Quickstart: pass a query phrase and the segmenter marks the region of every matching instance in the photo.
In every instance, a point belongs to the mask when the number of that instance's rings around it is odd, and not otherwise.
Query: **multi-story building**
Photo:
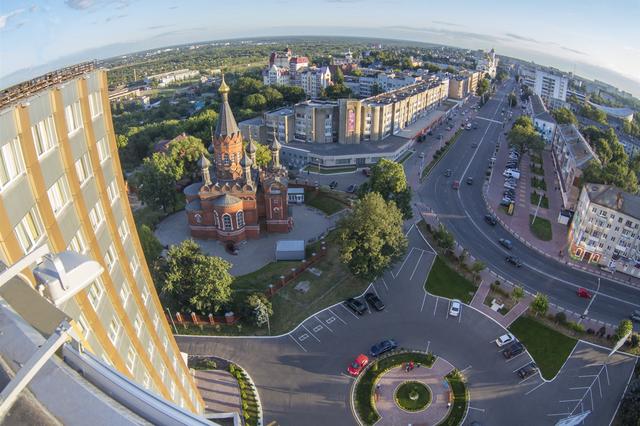
[[[549,144],[553,141],[556,128],[556,121],[546,108],[540,96],[535,94],[530,97],[529,108],[529,112],[535,128],[540,134],[546,143]]]
[[[491,78],[495,78],[497,72],[498,60],[496,56],[495,50],[492,48],[489,52],[479,51],[478,59],[477,60],[476,71],[479,71],[484,74],[489,74]]]
[[[270,146],[273,142],[274,133],[280,142],[285,144],[294,140],[295,130],[294,109],[289,107],[285,107],[273,111],[265,112],[264,117],[265,133],[264,131],[265,140],[259,139],[255,139]]]
[[[196,70],[184,69],[163,73],[149,76],[145,78],[146,82],[154,81],[158,81],[158,87],[164,87],[171,84],[188,79],[195,78],[199,76],[200,72]]]
[[[564,208],[574,210],[577,202],[579,192],[578,188],[574,185],[576,178],[582,177],[582,170],[593,160],[599,162],[598,156],[593,150],[584,138],[575,125],[571,124],[557,125],[552,145],[552,153],[556,169],[560,184],[560,189],[563,200]]]
[[[464,99],[471,94],[476,94],[478,83],[481,77],[482,73],[478,71],[472,71],[462,70],[460,74],[449,79],[449,97],[458,100]]]
[[[274,51],[270,54],[269,61],[269,65],[270,67],[274,65],[277,67],[288,68],[289,66],[289,62],[292,56],[292,51],[288,47],[287,50],[282,52]]]
[[[289,85],[290,81],[289,68],[279,67],[274,64],[268,69],[263,71],[263,83],[266,85]]]
[[[328,66],[319,68],[313,67],[300,70],[296,74],[296,79],[299,79],[299,84],[308,96],[314,99],[320,97],[324,89],[331,85],[331,73]]]
[[[549,105],[553,109],[561,107],[565,105],[569,80],[567,76],[559,73],[552,73],[537,69],[536,71],[535,82],[533,86],[533,92],[541,97],[543,101]]]
[[[84,348],[129,379],[194,413],[203,413],[204,403],[169,327],[143,254],[128,200],[126,186],[121,170],[109,105],[106,72],[89,63],[57,71],[4,90],[0,95],[0,259],[9,266],[44,243],[55,253],[70,250],[80,252],[101,263],[105,270],[88,288],[61,305],[61,309],[79,324],[77,333]]]
[[[599,264],[613,271],[619,271],[640,278],[640,196],[631,194],[609,185],[586,183],[582,190],[568,236],[570,254],[575,258],[591,263]]]
[[[317,143],[329,143],[336,142],[338,138],[338,118],[339,116],[338,103],[334,101],[308,101],[299,103],[294,106],[294,138],[296,142]]]

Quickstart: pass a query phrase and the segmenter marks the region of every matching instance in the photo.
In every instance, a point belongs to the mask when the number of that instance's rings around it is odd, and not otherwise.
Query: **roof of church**
[[[220,138],[240,132],[228,101],[228,96],[229,88],[226,83],[223,75],[221,86],[220,84],[219,92],[222,96],[222,103],[220,108],[218,120],[214,134],[215,138]]]
[[[253,139],[250,136],[246,151],[251,154],[251,153],[255,153],[257,150],[257,148]]]
[[[244,154],[240,161],[240,165],[241,167],[245,167],[249,166],[250,167],[253,163],[251,159],[248,155]]]
[[[236,204],[242,201],[238,198],[227,193],[225,193],[225,194],[215,199],[214,204],[214,205],[219,206],[228,206]]]

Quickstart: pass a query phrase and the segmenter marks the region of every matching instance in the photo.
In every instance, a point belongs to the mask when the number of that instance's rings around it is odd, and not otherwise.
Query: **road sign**
[[[578,425],[583,422],[583,420],[592,412],[589,410],[585,411],[585,412],[575,415],[564,418],[557,422],[555,426],[574,426]]]

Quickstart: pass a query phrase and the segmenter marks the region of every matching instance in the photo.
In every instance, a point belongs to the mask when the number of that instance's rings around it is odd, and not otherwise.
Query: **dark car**
[[[366,304],[359,300],[354,298],[350,298],[346,300],[345,299],[344,303],[348,308],[358,315],[363,315],[367,310]]]
[[[374,309],[377,311],[382,311],[385,307],[384,303],[381,300],[375,293],[369,292],[365,294],[365,299],[368,304]]]
[[[518,370],[517,371],[518,376],[522,379],[525,379],[537,373],[538,372],[538,368],[536,364],[532,362]]]
[[[331,189],[335,189],[338,185],[338,182],[336,181],[332,181],[329,185],[329,186]]]
[[[630,319],[635,322],[640,322],[640,310],[636,310],[630,315]]]
[[[354,193],[356,189],[356,185],[352,184],[347,188],[346,192],[350,193]]]
[[[492,226],[494,226],[497,224],[497,220],[496,219],[493,215],[488,214],[484,216],[485,223],[486,222]]]
[[[239,253],[239,251],[236,245],[233,241],[229,241],[225,244],[225,248],[227,252],[233,255],[238,255]]]
[[[473,183],[473,179],[472,177],[468,177],[466,178],[466,182],[468,185],[472,185]]]
[[[450,177],[452,173],[451,169],[446,169],[444,173],[445,177]]]
[[[514,256],[507,256],[505,259],[507,262],[517,267],[521,267],[522,266],[522,262],[518,257]]]
[[[396,342],[391,339],[387,339],[389,340],[384,340],[375,345],[372,346],[370,350],[370,355],[373,357],[377,357],[382,354],[389,351],[394,349],[398,346]]]
[[[502,351],[503,356],[507,359],[509,359],[524,352],[524,346],[519,342],[515,342]]]
[[[500,244],[507,249],[510,250],[512,249],[512,243],[510,240],[502,238],[500,238],[499,241]]]

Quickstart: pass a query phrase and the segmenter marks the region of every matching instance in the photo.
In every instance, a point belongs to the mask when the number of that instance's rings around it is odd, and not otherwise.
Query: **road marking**
[[[373,290],[375,294],[375,295],[379,297],[379,295],[375,287],[376,286],[372,284],[371,287]]]
[[[354,380],[356,379],[352,376],[343,372],[341,372],[340,375],[348,378],[352,380]]]
[[[312,329],[315,333],[317,333],[324,328],[323,327],[322,325],[318,325]]]
[[[429,339],[427,346],[426,352],[429,353],[430,341]]]
[[[299,341],[303,341],[307,339],[310,336],[306,333],[302,333],[304,334],[301,334],[298,338]]]
[[[335,322],[336,318],[332,316],[332,317],[327,318],[325,321],[327,324],[331,324],[331,323]]]
[[[434,317],[436,315],[436,311],[439,298],[440,297],[436,296],[435,301],[434,309],[433,313]]]
[[[308,332],[311,336],[312,337],[319,342],[321,342],[319,338],[318,338],[312,333],[302,324],[301,326]]]
[[[422,303],[420,310],[421,313],[423,310],[426,299],[427,294],[425,291]]]
[[[549,416],[567,416],[571,414],[572,413],[567,412],[565,413],[548,414],[546,415]]]
[[[304,352],[308,352],[307,351],[296,339],[292,337],[290,333],[289,336]]]
[[[593,375],[580,375],[577,377],[582,378],[589,378],[596,377],[599,375],[595,374]]]
[[[473,366],[469,365],[466,367],[462,370],[461,369],[461,373],[465,373],[464,372],[472,367]]]
[[[382,281],[386,289],[389,290],[389,287],[387,285],[385,280],[384,279],[383,277],[382,280]]]
[[[331,332],[333,333],[333,331],[328,325],[323,323],[320,319],[316,318],[318,317],[316,316],[313,317],[321,324],[325,327]]]
[[[579,399],[572,399],[570,400],[560,400],[559,403],[563,403],[574,402],[582,401]]]
[[[543,386],[546,382],[542,381],[544,382],[541,383],[537,386],[525,393],[525,396],[528,395],[539,388],[539,387]]]
[[[482,120],[491,122],[496,123],[502,125],[503,123],[504,122],[500,121],[483,117],[479,116],[478,116],[475,118]]]
[[[540,373],[536,372],[537,373],[533,374],[532,375],[525,378],[520,381],[519,384],[521,384],[533,377],[535,377]]]
[[[356,315],[349,309],[345,306],[341,304],[340,306],[344,307],[342,308],[344,309],[354,317],[357,319],[361,319]]]
[[[420,261],[423,256],[424,252],[425,251],[421,250],[421,253],[419,258],[416,264],[412,273],[409,280],[411,281],[412,280],[414,275],[416,271],[418,266],[420,265]]]
[[[343,321],[341,317],[336,314],[329,308],[328,311],[330,312],[339,320],[344,324],[347,325],[347,324],[344,320]]]
[[[524,351],[511,358],[506,360],[506,363],[508,363],[516,359],[526,353],[526,351]]]
[[[517,368],[511,372],[515,372],[529,365],[530,364],[532,363],[530,362],[528,362],[528,363],[521,366],[522,367]]]
[[[484,413],[485,411],[485,409],[478,408],[470,406],[468,407],[470,410],[474,410],[479,411]]]
[[[391,273],[394,279],[395,278],[399,275],[400,272],[403,268],[406,262],[415,248],[413,246],[410,251],[405,258],[400,268],[396,274],[392,274],[394,273],[392,271]]]
[[[572,390],[576,390],[589,389],[589,387],[572,387],[568,389]]]

